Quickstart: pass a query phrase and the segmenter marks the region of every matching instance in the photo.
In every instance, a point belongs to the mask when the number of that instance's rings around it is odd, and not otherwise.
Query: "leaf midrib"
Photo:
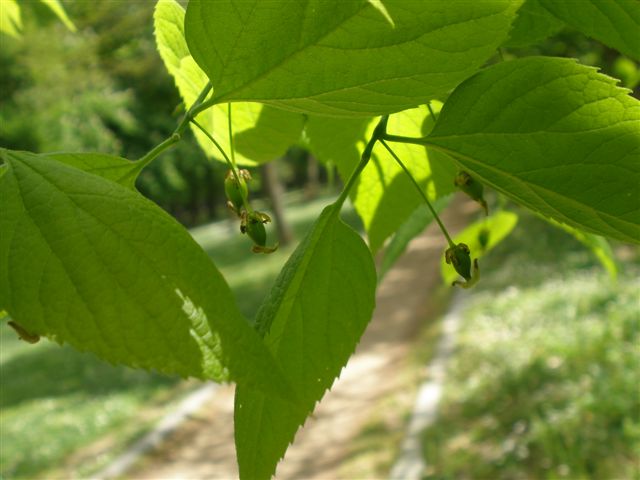
[[[616,217],[606,212],[599,210],[576,199],[567,196],[559,192],[551,190],[544,186],[534,182],[524,180],[510,172],[498,168],[474,158],[438,144],[432,144],[426,141],[425,146],[446,153],[455,159],[459,158],[492,171],[501,176],[506,177],[512,182],[521,184],[531,189],[532,186],[561,198],[568,203],[573,203],[591,212],[601,219],[604,216],[608,218],[611,217],[622,223],[626,224],[634,229],[638,230],[640,228],[636,224],[624,219]],[[475,173],[487,183],[500,191],[505,191],[505,189],[480,175],[475,170]],[[552,207],[545,201],[548,207],[557,212],[564,218],[568,218],[565,214]],[[629,238],[629,235],[610,225],[612,229],[615,229],[619,234]],[[517,192],[511,192],[515,197],[520,198]],[[440,139],[446,137],[436,137]]]

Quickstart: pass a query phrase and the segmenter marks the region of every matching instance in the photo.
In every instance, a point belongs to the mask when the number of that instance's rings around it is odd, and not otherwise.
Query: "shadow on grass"
[[[47,340],[43,340],[41,344],[34,345],[6,361],[2,366],[2,387],[0,391],[0,407],[5,408],[17,405],[21,403],[43,398],[61,397],[78,393],[93,397],[110,394],[115,391],[128,390],[143,390],[159,386],[168,386],[177,383],[181,379],[120,366],[113,366],[102,361],[91,354],[78,352],[70,347],[60,347],[54,344],[46,344]]]

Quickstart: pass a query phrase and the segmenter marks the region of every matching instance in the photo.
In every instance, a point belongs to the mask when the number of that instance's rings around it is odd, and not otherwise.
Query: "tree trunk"
[[[293,239],[293,233],[291,227],[286,221],[284,215],[284,206],[283,204],[284,188],[279,178],[275,162],[269,162],[261,165],[261,171],[265,192],[269,198],[274,216],[274,220],[280,245],[288,245]]]

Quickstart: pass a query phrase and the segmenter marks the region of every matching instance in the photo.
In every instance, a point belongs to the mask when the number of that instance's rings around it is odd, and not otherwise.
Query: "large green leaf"
[[[93,174],[89,174],[44,156],[3,150],[1,154],[9,169],[0,179],[2,214],[0,222],[0,304],[14,320],[28,331],[70,343],[80,350],[88,350],[111,362],[176,374],[219,380],[230,378],[255,385],[269,392],[286,392],[286,382],[262,341],[239,312],[226,282],[206,254],[179,224],[159,208],[132,190]]]
[[[499,211],[489,216],[481,219],[469,225],[453,239],[454,243],[465,243],[470,249],[472,259],[477,259],[482,257],[500,243],[513,229],[516,225],[518,220],[518,215],[512,212],[504,211]],[[452,265],[446,263],[444,254],[441,258],[441,273],[445,284],[451,285],[453,281],[460,278],[456,272]],[[480,272],[482,275],[482,266],[480,263]]]
[[[376,275],[371,255],[359,235],[339,219],[339,206],[334,204],[325,209],[306,238],[295,251],[285,266],[258,315],[257,326],[265,334],[265,341],[277,359],[287,367],[285,374],[302,400],[300,408],[288,405],[279,399],[261,394],[247,387],[239,386],[236,391],[235,427],[237,452],[241,478],[257,480],[270,478],[297,430],[338,375],[352,353],[372,315],[375,298]]]
[[[89,173],[95,174],[129,188],[134,188],[135,181],[137,176],[140,171],[140,165],[123,158],[105,154],[97,153],[68,153],[53,153],[42,155],[44,157],[49,158],[79,169]]]
[[[236,103],[232,108],[232,126],[236,151],[236,160],[239,164],[248,166],[272,160],[284,154],[289,146],[298,141],[304,124],[304,116],[256,103]],[[174,0],[161,0],[157,3],[154,15],[154,21],[157,47],[168,71],[173,77],[185,104],[190,107],[207,83],[207,77],[194,61],[189,52],[184,36],[184,8]],[[228,105],[213,106],[197,116],[197,120],[220,144],[228,154],[231,149],[228,131]],[[209,139],[198,129],[194,127],[193,131],[203,150],[215,158],[221,159],[221,155],[214,148]]]
[[[524,4],[520,8],[517,13],[517,17],[512,26],[508,39],[503,46],[512,47],[521,47],[531,45],[544,39],[557,32],[564,27],[564,23],[553,15],[540,4],[540,0],[525,0]]]
[[[541,4],[554,15],[569,25],[635,59],[640,61],[640,2],[636,0],[582,0],[578,1],[540,0]]]
[[[185,22],[187,41],[191,54],[212,81],[215,97],[219,102],[238,101],[258,101],[308,113],[369,116],[398,111],[413,107],[447,92],[478,69],[493,53],[506,37],[520,0],[496,0],[472,2],[462,0],[398,1],[333,0],[273,1],[190,0]]]
[[[496,189],[531,209],[556,220],[593,233],[630,242],[640,243],[640,102],[628,95],[628,90],[617,87],[613,79],[568,59],[530,57],[491,66],[460,85],[448,100],[432,132],[425,141],[451,154],[462,167]]]

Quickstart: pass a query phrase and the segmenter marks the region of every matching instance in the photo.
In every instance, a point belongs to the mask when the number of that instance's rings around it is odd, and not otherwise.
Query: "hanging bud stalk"
[[[463,243],[455,244],[451,238],[446,228],[435,210],[432,206],[423,190],[416,181],[411,173],[404,164],[383,139],[380,142],[392,156],[407,175],[412,182],[430,210],[448,243],[449,247],[445,252],[445,259],[447,264],[451,264],[454,268],[465,280],[464,282],[456,281],[451,284],[454,286],[460,286],[463,288],[469,288],[477,283],[479,276],[479,266],[476,258],[473,262],[473,272],[469,246]],[[482,197],[482,185],[475,183],[480,186],[479,195],[486,212],[486,203]],[[468,177],[471,178],[466,172],[460,172],[459,176],[463,173]],[[458,177],[455,178],[456,186],[458,181]],[[473,187],[477,193],[477,187]]]

